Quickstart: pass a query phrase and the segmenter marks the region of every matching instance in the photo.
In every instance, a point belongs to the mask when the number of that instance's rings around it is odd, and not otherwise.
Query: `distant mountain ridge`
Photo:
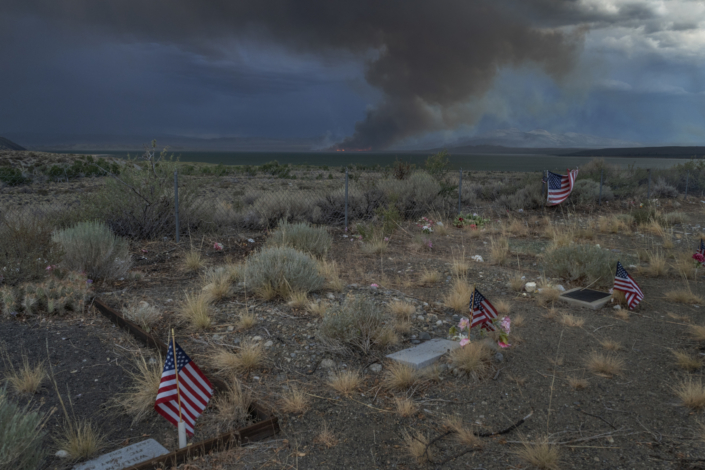
[[[0,137],[0,150],[12,150],[21,151],[26,150],[25,148],[3,137]]]
[[[513,128],[508,129],[500,129],[488,132],[459,143],[448,149],[450,151],[461,148],[484,145],[493,146],[542,149],[551,148],[576,149],[601,148],[641,147],[641,143],[620,140],[570,132],[561,134],[539,129],[526,132]]]

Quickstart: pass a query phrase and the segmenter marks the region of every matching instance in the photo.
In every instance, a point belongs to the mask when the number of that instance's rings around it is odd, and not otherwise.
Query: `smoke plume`
[[[338,145],[342,149],[382,149],[405,138],[473,122],[478,113],[458,111],[459,107],[481,97],[490,89],[499,69],[534,64],[556,79],[566,76],[578,59],[584,30],[539,27],[527,12],[535,2],[538,16],[544,16],[548,4],[567,3],[553,0],[522,0],[520,14],[511,0],[451,0],[436,2],[425,0],[367,0],[345,1],[323,0],[125,0],[106,2],[91,0],[5,0],[2,10],[8,13],[35,17],[64,25],[67,33],[79,29],[95,35],[116,37],[121,41],[146,41],[168,44],[216,59],[235,41],[244,40],[272,43],[296,53],[319,55],[327,60],[354,55],[365,60],[367,82],[382,92],[382,99],[355,127],[355,133]]]

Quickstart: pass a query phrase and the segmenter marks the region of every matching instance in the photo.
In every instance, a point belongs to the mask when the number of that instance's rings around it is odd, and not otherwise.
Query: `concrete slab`
[[[122,470],[140,463],[162,455],[168,454],[169,451],[152,438],[138,443],[133,444],[101,456],[93,460],[79,464],[73,467],[73,470]]]
[[[401,363],[407,364],[416,369],[422,369],[431,365],[437,361],[441,356],[454,349],[460,347],[458,342],[444,339],[433,339],[414,347],[402,350],[386,356],[387,357]]]
[[[606,303],[610,301],[611,297],[610,293],[598,291],[590,289],[578,288],[574,288],[563,293],[558,297],[562,300],[573,305],[590,308],[596,310],[603,307]]]

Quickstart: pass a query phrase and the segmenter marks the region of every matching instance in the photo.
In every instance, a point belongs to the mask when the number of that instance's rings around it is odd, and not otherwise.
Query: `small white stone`
[[[557,290],[558,290],[562,292],[566,291],[565,290],[565,289],[562,285],[559,285],[555,286]]]
[[[370,365],[369,370],[372,372],[377,373],[381,372],[382,368],[382,365],[377,363]]]
[[[324,359],[323,359],[320,364],[321,367],[326,369],[330,369],[334,368],[336,364],[334,363],[336,362],[331,359],[328,358]]]
[[[535,291],[537,286],[535,282],[529,282],[525,284],[525,290],[530,293]]]
[[[261,341],[263,338],[261,336],[257,335],[252,338],[253,341]]]
[[[612,309],[617,310],[621,310],[621,306],[620,305],[616,305],[612,307],[614,308]]]
[[[148,308],[150,304],[145,301],[140,301],[138,305],[139,308]]]
[[[56,457],[61,458],[67,458],[69,457],[69,453],[67,451],[63,450],[58,450],[55,454]]]
[[[420,315],[416,318],[420,321],[423,321],[424,320],[424,316],[422,315]]]
[[[269,340],[264,344],[264,347],[268,348],[272,346],[273,345],[273,341]]]
[[[442,320],[438,320],[436,323],[437,326],[441,326],[443,325],[443,321]]]
[[[255,243],[255,240],[251,238],[250,237],[247,241],[250,243]]]
[[[474,261],[479,262],[484,262],[482,256],[478,255],[474,255],[472,258]]]
[[[228,326],[227,329],[227,331],[233,331],[234,329],[234,327],[232,326]]]
[[[328,293],[327,296],[327,298],[331,300],[335,300],[335,295],[331,293]]]

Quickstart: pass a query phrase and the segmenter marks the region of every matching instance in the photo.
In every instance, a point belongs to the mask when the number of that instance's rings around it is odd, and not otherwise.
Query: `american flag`
[[[493,319],[497,317],[497,312],[494,306],[475,288],[471,299],[470,310],[472,317],[471,329],[478,326],[495,332],[496,328],[492,322]]]
[[[630,275],[628,274],[619,261],[618,260],[614,284],[614,289],[624,292],[629,308],[633,310],[640,302],[644,297],[643,293],[638,285]]]
[[[175,340],[169,347],[162,375],[155,406],[155,410],[177,427],[179,420],[179,397],[181,406],[181,415],[188,435],[192,437],[196,420],[206,407],[213,393],[212,385],[198,367],[186,354]],[[175,361],[178,366],[178,389],[179,393],[177,396],[177,381],[175,369]],[[176,344],[176,362],[174,358],[173,344]]]
[[[564,201],[570,194],[573,188],[574,183],[578,173],[578,169],[574,170],[568,170],[568,175],[561,175],[548,171],[548,205],[557,205]]]
[[[702,239],[701,238],[699,249],[698,248],[697,253],[702,254],[704,257],[705,255],[705,241]]]

